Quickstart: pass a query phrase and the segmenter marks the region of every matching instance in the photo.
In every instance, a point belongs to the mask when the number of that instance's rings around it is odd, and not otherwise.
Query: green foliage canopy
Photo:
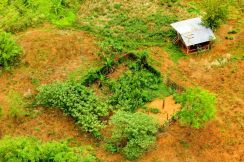
[[[113,115],[110,122],[113,126],[112,132],[112,136],[109,142],[108,148],[115,150],[121,151],[125,155],[127,159],[132,160],[136,159],[141,156],[144,152],[150,148],[156,140],[156,135],[158,128],[158,123],[151,117],[143,113],[138,112],[134,113],[119,111],[114,115]]]
[[[6,31],[11,32],[16,32],[24,30],[28,27],[34,26],[39,24],[47,20],[59,27],[64,27],[71,26],[75,22],[76,18],[76,14],[75,14],[79,7],[80,0],[10,0],[1,0],[0,5],[0,28]]]
[[[78,82],[66,82],[62,83],[56,83],[40,87],[38,95],[36,97],[36,104],[48,107],[56,107],[62,109],[66,114],[70,115],[76,119],[77,124],[81,125],[84,130],[92,133],[96,136],[100,135],[99,131],[104,127],[104,125],[100,118],[108,115],[109,110],[109,106],[104,102],[94,95],[94,93],[80,83]]]
[[[5,32],[1,32],[0,30],[0,67],[2,67],[6,69],[9,69],[12,65],[16,64],[22,52],[21,48],[12,37],[11,34]]]
[[[66,143],[68,142],[49,142],[43,143],[34,138],[28,137],[9,137],[7,136],[0,140],[0,161],[9,162],[24,162],[28,161],[35,162],[43,161],[58,162],[92,162],[96,160],[96,157],[91,154],[88,149],[81,147],[71,147]]]
[[[195,128],[199,128],[206,122],[214,117],[216,112],[216,108],[215,107],[216,103],[216,99],[215,95],[207,91],[200,88],[191,88],[180,94],[175,94],[174,98],[176,102],[181,103],[182,107],[182,109],[177,115],[179,118],[181,123],[184,124],[189,125]]]
[[[134,111],[141,106],[142,106],[147,102],[151,101],[151,100],[159,95],[161,91],[159,91],[165,89],[167,90],[162,83],[161,78],[145,69],[140,69],[142,70],[130,70],[124,73],[118,80],[110,82],[110,88],[113,94],[110,99],[110,103],[118,109],[123,110],[130,111]]]
[[[205,25],[213,29],[215,29],[217,28],[227,19],[228,15],[228,2],[225,0],[204,0],[202,3],[203,6],[206,13],[203,18],[203,21]]]

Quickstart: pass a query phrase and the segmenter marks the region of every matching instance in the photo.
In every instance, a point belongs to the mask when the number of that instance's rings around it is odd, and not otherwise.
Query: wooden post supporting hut
[[[174,43],[179,44],[184,52],[188,54],[191,53],[197,52],[200,50],[209,50],[211,47],[211,41],[215,39],[216,39],[211,29],[206,27],[202,25],[202,21],[200,17],[199,19],[198,17],[196,18],[185,20],[178,22],[172,23],[171,26],[175,29],[177,33],[177,37],[174,39]]]

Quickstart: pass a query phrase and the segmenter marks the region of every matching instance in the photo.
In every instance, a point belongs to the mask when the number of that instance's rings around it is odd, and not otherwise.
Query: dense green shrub
[[[211,93],[205,90],[203,90],[199,88],[191,88],[180,94],[175,94],[174,98],[176,102],[181,103],[182,107],[182,109],[177,115],[179,118],[181,123],[184,124],[189,125],[195,128],[199,128],[204,124],[202,123],[206,122],[211,119],[215,116],[216,108],[215,109],[216,101],[216,96]]]
[[[161,93],[161,91],[167,89],[162,83],[160,77],[144,69],[142,69],[137,71],[131,70],[125,72],[118,80],[114,80],[108,84],[113,94],[110,99],[110,103],[116,108],[121,110],[121,109],[129,111],[134,111],[141,106],[143,106],[145,103],[150,101]],[[136,70],[138,66],[137,64],[133,66],[132,64],[131,64]]]
[[[34,162],[46,161],[53,162],[92,162],[96,160],[95,156],[94,156],[90,153],[88,149],[81,147],[71,147],[65,142],[51,142],[43,143],[34,138],[28,137],[4,137],[4,138],[0,140],[0,161],[9,162],[25,162],[29,161]]]
[[[156,114],[160,113],[160,110],[157,108],[152,108],[151,107],[150,112]]]
[[[16,32],[24,30],[28,27],[36,25],[48,20],[59,27],[64,27],[72,25],[76,19],[76,14],[75,14],[79,7],[80,0],[48,0],[50,1],[44,0],[16,0],[12,1],[6,0],[1,0],[0,5],[0,28],[6,31],[12,32]]]
[[[0,30],[0,67],[2,67],[6,69],[8,69],[17,62],[19,57],[20,57],[21,52],[22,52],[20,47],[12,37],[11,34],[5,32],[1,32]]]
[[[107,104],[94,95],[94,93],[80,83],[78,82],[66,82],[62,83],[56,83],[38,88],[39,93],[36,97],[36,104],[48,107],[56,107],[62,109],[66,114],[70,115],[76,119],[77,124],[81,125],[84,130],[92,133],[96,136],[100,135],[99,133],[100,129],[104,127],[104,125],[100,118],[108,115],[109,108]]]
[[[202,3],[203,6],[206,13],[203,18],[203,21],[205,25],[213,29],[215,29],[217,28],[227,19],[228,15],[228,4],[226,0],[204,0]]]
[[[120,151],[125,155],[127,159],[132,160],[133,160],[139,157],[146,151],[150,148],[156,140],[156,135],[158,128],[158,123],[151,117],[143,113],[138,112],[136,113],[132,113],[119,111],[114,115],[113,115],[110,122],[113,126],[112,132],[112,136],[109,140],[107,149],[109,149],[113,151]]]

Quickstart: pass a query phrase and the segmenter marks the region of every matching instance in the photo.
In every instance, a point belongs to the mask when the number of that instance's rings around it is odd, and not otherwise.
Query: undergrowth
[[[46,21],[50,22],[58,27],[67,27],[71,26],[75,23],[76,19],[76,13],[79,8],[79,3],[80,5],[81,0],[48,0],[50,1],[44,0],[16,0],[12,1],[8,0],[1,0],[0,5],[0,29],[3,29],[5,31],[15,33],[37,25]]]
[[[145,69],[142,69],[137,71],[133,70],[130,70],[126,72],[117,80],[111,80],[108,84],[112,93],[112,95],[109,100],[110,104],[115,108],[121,110],[132,111],[132,112],[136,111],[136,109],[142,106],[147,102],[151,101],[154,98],[164,95],[168,95],[170,93],[169,92],[166,86],[162,83],[161,78],[161,77],[154,74]]]
[[[27,110],[26,109],[27,104],[26,103],[24,100],[23,96],[19,93],[15,91],[11,90],[7,95],[7,98],[6,98],[9,105],[9,116],[13,118],[18,120],[19,119],[20,119],[25,116],[29,114]]]
[[[13,38],[11,34],[4,32],[3,33],[0,29],[0,68],[3,67],[3,68],[8,70],[9,69],[18,62],[20,56],[22,52],[21,48]]]
[[[102,48],[101,56],[105,57],[114,57],[119,54],[128,53],[133,50],[138,50],[138,48],[146,46],[163,46],[164,42],[171,38],[175,35],[174,31],[170,28],[169,24],[177,20],[177,17],[173,15],[165,14],[161,12],[156,12],[146,16],[142,17],[132,17],[126,12],[115,11],[113,14],[107,15],[108,21],[101,21],[99,25],[95,23],[100,15],[96,14],[102,14],[95,11],[93,15],[80,19],[81,24],[79,27],[90,32],[91,33],[96,35],[100,40],[98,44]]]
[[[6,136],[0,140],[0,161],[9,162],[25,162],[29,161],[34,162],[46,161],[53,162],[62,162],[66,161],[71,162],[91,162],[96,161],[96,158],[92,153],[90,148],[82,146],[78,147],[70,147],[68,143],[66,142],[42,142],[34,138],[30,137],[12,137]]]
[[[131,113],[119,111],[111,118],[110,122],[113,126],[111,139],[110,137],[108,141],[107,149],[114,152],[122,152],[126,158],[130,160],[134,160],[138,158],[154,144],[156,140],[156,135],[158,128],[158,123],[151,117],[143,113],[138,112],[136,113]]]
[[[103,122],[100,118],[108,115],[109,110],[109,106],[103,101],[94,95],[94,93],[86,87],[79,82],[70,82],[69,81],[62,83],[56,83],[40,87],[38,90],[39,92],[36,98],[36,105],[40,105],[48,107],[54,107],[62,109],[67,115],[70,115],[76,119],[76,123],[82,127],[84,131],[91,132],[94,136],[99,137],[100,135],[100,130],[105,126]]]

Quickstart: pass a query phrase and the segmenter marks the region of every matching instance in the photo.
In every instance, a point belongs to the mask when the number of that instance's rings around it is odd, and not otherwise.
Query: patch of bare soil
[[[35,110],[35,113],[28,117],[24,117],[17,120],[9,117],[6,118],[0,122],[1,133],[2,135],[23,136],[33,136],[44,141],[51,140],[59,140],[72,138],[77,139],[85,143],[89,144],[92,140],[92,138],[87,136],[80,131],[79,128],[71,117],[64,116],[62,112],[56,109],[46,109],[40,108]]]
[[[118,79],[127,69],[128,71],[128,67],[127,66],[123,64],[119,64],[114,70],[113,68],[113,71],[108,74],[107,77],[113,79]]]
[[[23,49],[23,54],[22,61],[19,66],[15,68],[9,73],[6,72],[0,76],[0,104],[4,112],[4,116],[2,120],[0,120],[0,136],[9,135],[28,135],[35,136],[41,139],[45,140],[71,138],[75,138],[79,139],[84,137],[76,127],[72,119],[63,115],[63,113],[55,109],[51,110],[47,109],[43,110],[34,117],[25,117],[19,121],[12,120],[8,116],[8,104],[6,100],[6,95],[10,90],[14,90],[24,95],[35,93],[37,86],[54,82],[54,81],[66,79],[71,72],[79,68],[81,72],[86,72],[89,68],[97,66],[101,63],[100,59],[95,55],[98,49],[95,45],[92,37],[83,32],[59,30],[47,25],[43,28],[35,29],[31,29],[25,32],[17,34],[17,39]]]
[[[169,96],[164,99],[157,99],[153,101],[150,103],[146,104],[147,107],[153,109],[157,109],[161,112],[157,113],[153,113],[149,111],[148,114],[149,115],[156,119],[160,124],[162,126],[168,121],[172,119],[172,118],[176,113],[176,112],[180,110],[181,106],[180,104],[176,104],[173,98],[173,96]]]

